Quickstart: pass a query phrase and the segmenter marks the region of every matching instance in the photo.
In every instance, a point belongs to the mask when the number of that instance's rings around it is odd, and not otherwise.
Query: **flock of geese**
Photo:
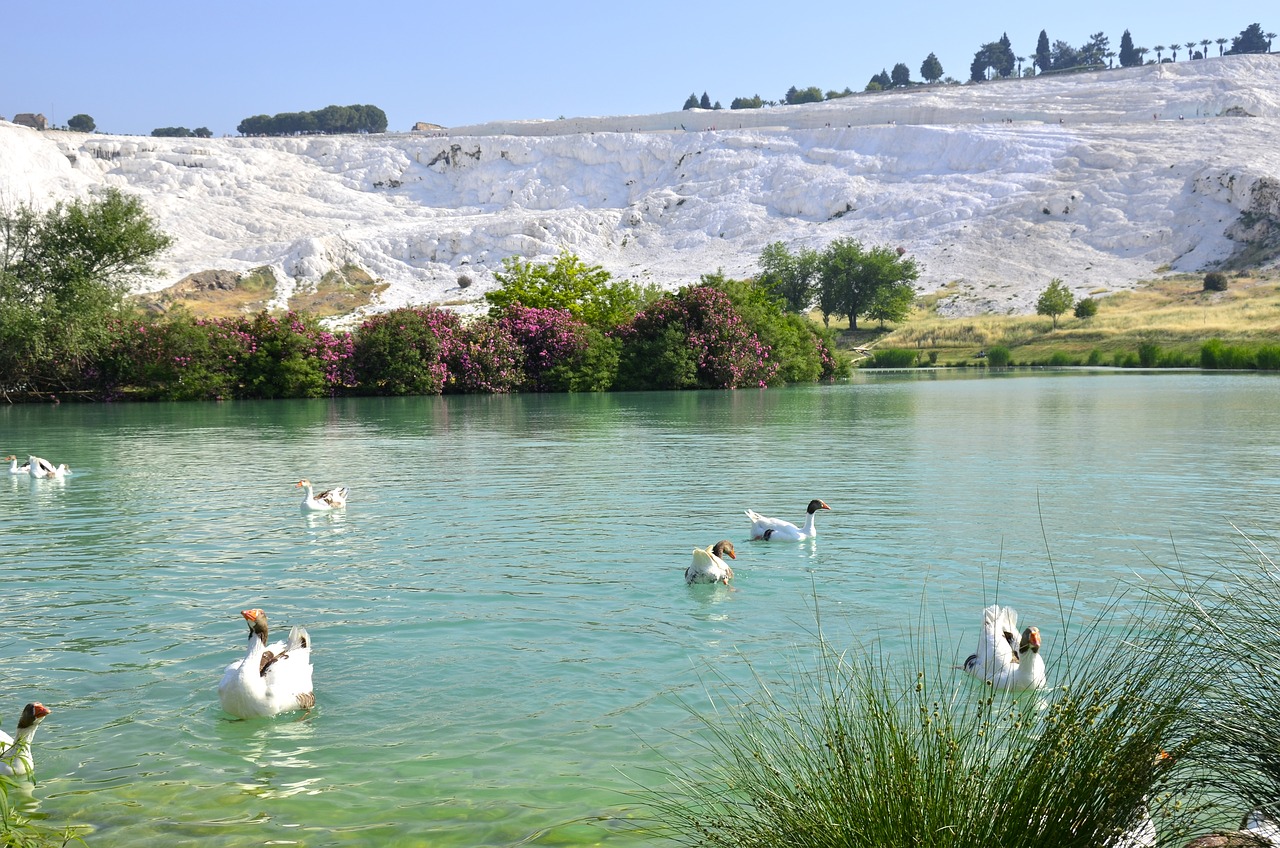
[[[218,685],[219,702],[224,712],[241,719],[263,718],[314,707],[310,635],[304,627],[293,625],[286,639],[270,643],[267,614],[258,608],[241,611],[249,630],[246,654],[227,666]],[[984,609],[977,650],[964,661],[964,671],[996,689],[1015,692],[1047,688],[1047,677],[1038,627],[1029,626],[1019,632],[1016,610],[992,604]],[[33,778],[34,766],[31,743],[39,724],[51,711],[37,701],[24,706],[14,738],[0,730],[0,775]],[[1187,844],[1186,848],[1280,848],[1280,825],[1257,809],[1247,814],[1239,830],[1200,837]],[[810,500],[802,525],[747,510],[753,541],[803,541],[817,538],[815,514],[830,508],[823,500]],[[704,548],[694,548],[692,562],[685,572],[686,584],[729,584],[735,575],[725,559],[737,560],[732,541],[722,540]],[[341,486],[316,493],[310,479],[302,478],[294,486],[305,491],[300,507],[303,512],[322,512],[345,508],[349,490]],[[61,479],[72,472],[65,464],[55,465],[34,455],[20,467],[15,456],[9,454],[10,473],[38,479]],[[1156,845],[1154,825],[1148,816],[1135,831],[1109,848],[1144,848]]]

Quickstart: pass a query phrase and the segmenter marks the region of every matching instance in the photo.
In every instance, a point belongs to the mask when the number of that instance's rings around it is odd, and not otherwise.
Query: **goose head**
[[[721,540],[714,545],[712,549],[712,554],[718,557],[722,558],[726,556],[731,559],[737,560],[733,544],[728,540]]]
[[[1015,653],[1020,656],[1026,652],[1038,653],[1041,646],[1041,639],[1038,627],[1033,626],[1029,626],[1021,633],[1021,640],[1018,645]]]
[[[830,510],[830,507],[821,500],[817,499],[814,499],[809,502],[806,512],[811,515],[820,510]]]
[[[264,646],[268,643],[268,631],[267,614],[262,610],[257,608],[242,611],[241,614],[248,623],[250,632],[258,637]]]
[[[34,728],[46,717],[51,714],[50,710],[42,704],[38,702],[33,702],[27,704],[24,708],[17,725],[18,729]]]

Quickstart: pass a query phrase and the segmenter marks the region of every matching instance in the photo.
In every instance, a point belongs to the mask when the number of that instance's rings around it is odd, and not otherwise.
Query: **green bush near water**
[[[917,363],[917,354],[914,350],[895,348],[890,348],[876,351],[869,362],[863,367],[878,368],[906,368],[915,367]]]
[[[1008,347],[1001,345],[997,345],[987,349],[987,363],[989,367],[1000,368],[1008,366],[1011,361],[1011,352]]]

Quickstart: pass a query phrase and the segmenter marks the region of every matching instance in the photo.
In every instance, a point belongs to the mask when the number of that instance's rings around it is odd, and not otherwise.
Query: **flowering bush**
[[[448,367],[448,375],[444,391],[452,393],[505,393],[518,390],[525,379],[523,370],[524,354],[520,344],[499,321],[483,318],[466,324],[442,352]]]
[[[404,308],[374,316],[362,323],[355,334],[353,364],[355,381],[363,393],[384,395],[420,395],[441,393],[449,377],[449,369],[444,359],[446,352],[452,349],[461,330],[461,323],[455,314],[433,308]]]
[[[764,387],[777,378],[778,366],[770,357],[771,351],[744,322],[725,292],[709,285],[695,285],[661,298],[638,314],[632,323],[619,331],[623,346],[619,368],[619,387],[632,389]]]

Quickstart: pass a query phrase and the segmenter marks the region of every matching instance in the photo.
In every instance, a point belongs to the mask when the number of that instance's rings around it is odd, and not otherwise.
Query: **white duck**
[[[240,612],[249,625],[249,642],[245,657],[228,665],[218,687],[221,706],[226,712],[243,719],[274,716],[279,713],[314,707],[315,702],[313,691],[309,633],[301,626],[291,628],[287,641],[279,641],[268,647],[267,615],[259,608]]]
[[[744,511],[752,523],[751,538],[755,540],[800,541],[816,537],[815,516],[816,511],[831,509],[821,500],[815,499],[810,501],[807,510],[807,516],[803,528],[784,520],[766,517],[750,509]]]
[[[0,730],[0,745],[3,749],[0,753],[0,775],[33,778],[34,764],[31,748],[31,742],[41,721],[50,714],[50,710],[38,702],[25,705],[19,720],[14,738]]]
[[[1022,632],[1020,641],[1017,635],[1017,613],[1011,608],[992,605],[983,610],[983,625],[976,653],[969,656],[964,663],[964,670],[999,689],[1014,691],[1046,688],[1047,677],[1043,660],[1039,654],[1041,643],[1039,629],[1033,626],[1028,627]]]
[[[727,585],[734,575],[732,568],[721,558],[725,556],[736,560],[735,550],[731,542],[726,539],[705,548],[694,548],[692,564],[686,569],[685,578],[687,584],[704,583],[722,583]]]
[[[1,460],[10,462],[9,473],[17,475],[29,475],[30,463],[19,466],[15,455],[8,455]]]
[[[296,483],[295,488],[301,487],[305,488],[305,494],[301,506],[304,511],[325,511],[345,507],[349,488],[339,486],[332,489],[323,491],[317,494],[313,494],[313,486],[309,479],[304,478]]]
[[[55,467],[48,460],[35,456],[28,456],[28,471],[31,477],[39,479],[61,479],[72,471],[63,463]]]

